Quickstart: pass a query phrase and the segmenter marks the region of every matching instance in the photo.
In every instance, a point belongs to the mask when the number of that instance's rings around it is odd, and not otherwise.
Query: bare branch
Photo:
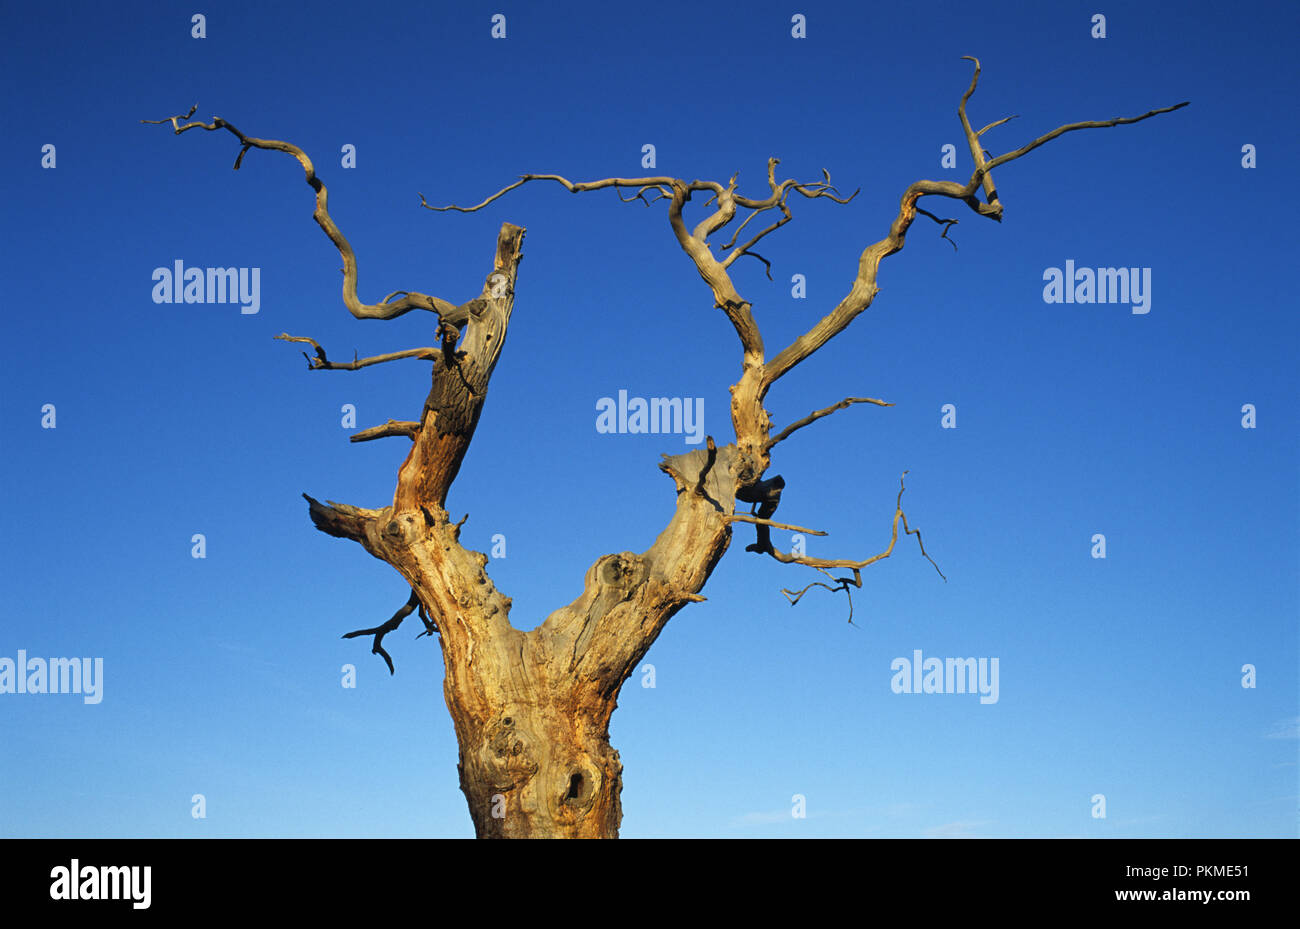
[[[687,231],[682,214],[684,205],[690,197],[693,187],[678,181],[669,205],[669,217],[670,225],[682,249],[691,259],[714,296],[714,302],[727,316],[740,339],[746,364],[756,366],[762,363],[764,356],[763,340],[749,303],[740,296],[725,268],[713,255],[706,242],[707,235],[725,225],[734,216],[735,200],[730,188],[719,193],[720,210],[697,226],[694,233]]]
[[[576,193],[599,189],[624,187],[646,189],[652,187],[670,189],[674,183],[674,179],[666,177],[650,177],[637,179],[617,178],[608,178],[590,182],[572,182],[559,175],[533,174],[525,174],[517,181],[503,188],[474,206],[466,207],[455,205],[436,207],[429,204],[423,194],[419,194],[423,208],[438,212],[451,211],[466,213],[478,211],[513,190],[530,181],[537,180],[549,180],[559,183],[572,193]],[[664,190],[665,196],[670,195]]]
[[[986,161],[982,147],[978,141],[978,135],[972,128],[966,113],[966,105],[976,88],[981,70],[979,60],[971,56],[961,56],[965,60],[970,60],[975,64],[970,86],[960,101],[958,111],[961,124],[977,169],[985,169],[981,179],[989,206],[997,206],[997,194],[992,177],[986,166]]]
[[[166,118],[159,120],[141,120],[140,122],[146,124],[160,124],[170,122],[178,135],[181,130],[178,121],[182,119],[190,119],[197,110],[199,104],[196,102],[186,114]]]
[[[350,436],[349,441],[355,443],[364,442],[386,437],[404,436],[414,440],[420,428],[420,423],[412,421],[397,421],[389,419],[386,423],[363,430]]]
[[[820,587],[832,592],[844,592],[848,600],[849,608],[848,623],[853,626],[854,609],[851,594],[851,587],[861,587],[860,573],[855,572],[855,578],[836,578],[823,568],[816,569],[836,583],[834,587],[823,582],[812,582],[797,592],[786,588],[781,591],[793,607],[813,587]]]
[[[931,218],[935,223],[945,226],[940,238],[948,240],[956,252],[957,248],[955,241],[948,238],[948,234],[952,226],[958,224],[959,221],[955,219],[943,219],[918,206],[916,210],[918,214]]]
[[[857,188],[852,194],[845,198],[838,197],[838,189],[829,183],[829,173],[822,169],[827,179],[826,183],[818,183],[805,185],[801,184],[793,184],[791,188],[809,199],[826,198],[841,204],[846,204],[852,201],[860,192],[861,188]]]
[[[766,276],[769,280],[773,280],[771,272],[771,262],[760,254],[751,250],[748,245],[746,247],[730,256],[733,259],[737,257],[744,256],[752,257],[763,263],[765,267]]]
[[[420,612],[420,616],[426,628],[420,635],[430,635],[438,629],[428,618],[416,592],[413,588],[409,599],[389,620],[379,626],[373,628],[358,630],[344,634],[342,638],[347,639],[364,635],[374,635],[372,654],[378,654],[384,659],[390,670],[390,675],[396,673],[391,657],[381,644],[385,635],[396,630],[407,616],[418,608]]]
[[[417,639],[426,635],[432,637],[432,635],[439,632],[438,626],[428,615],[422,603],[419,603],[417,607],[418,615],[426,628],[416,636]]]
[[[648,209],[651,203],[660,199],[669,199],[672,195],[663,188],[655,185],[646,185],[631,197],[627,198],[623,197],[620,191],[616,187],[616,193],[622,202],[631,202],[634,200],[641,200]],[[653,201],[646,199],[644,195],[646,191],[651,189],[655,190],[657,195]]]
[[[754,217],[769,209],[779,208],[783,214],[782,218],[760,232],[721,262],[723,268],[729,267],[740,257],[747,254],[760,260],[765,266],[768,279],[772,279],[770,261],[751,250],[760,239],[786,223],[792,218],[786,199],[790,190],[796,190],[804,196],[811,199],[826,197],[840,203],[847,203],[855,197],[858,191],[846,198],[836,197],[837,190],[830,182],[830,173],[823,169],[824,182],[801,184],[792,180],[777,183],[775,179],[775,167],[781,160],[774,157],[768,160],[768,179],[773,195],[762,202],[738,196],[732,198],[733,203],[752,210],[736,229],[731,237],[721,248],[724,252],[732,248],[743,230]]]
[[[639,199],[648,206],[652,202],[643,195],[652,189],[657,195],[653,200],[668,199],[670,224],[682,248],[693,261],[714,295],[715,305],[723,310],[733,324],[741,341],[747,364],[756,366],[762,363],[764,355],[762,339],[748,302],[740,296],[726,270],[742,255],[748,254],[764,264],[767,276],[771,280],[771,262],[751,249],[758,241],[790,220],[791,216],[785,198],[792,189],[809,199],[826,198],[839,203],[848,203],[859,191],[843,199],[831,183],[829,173],[823,169],[823,181],[803,184],[791,179],[777,183],[774,170],[780,159],[770,158],[768,164],[769,197],[760,200],[739,196],[735,191],[738,175],[733,175],[725,187],[717,182],[698,180],[689,182],[671,177],[608,178],[583,182],[573,182],[562,176],[550,174],[526,174],[473,206],[450,205],[435,208],[420,194],[421,206],[436,211],[474,212],[485,207],[511,191],[533,180],[548,180],[559,184],[572,193],[613,188],[623,203]],[[738,206],[754,211],[739,226],[723,250],[732,248],[740,232],[755,214],[778,207],[784,215],[720,262],[714,257],[707,244],[708,237],[731,222]],[[710,192],[706,206],[716,203],[717,209],[688,231],[682,212],[693,192]],[[621,188],[637,189],[635,196],[623,197]]]
[[[985,126],[976,133],[977,137],[981,136],[986,132],[990,130],[1006,123],[1013,119],[1018,118],[1018,113],[995,121]]]
[[[849,397],[823,409],[815,411],[789,425],[776,436],[768,440],[765,447],[768,451],[777,444],[787,438],[794,432],[825,416],[856,403],[869,403],[884,407],[889,407],[895,404],[874,398],[863,398]]]
[[[1083,129],[1105,128],[1138,123],[1154,116],[1172,112],[1190,105],[1190,100],[1170,106],[1151,110],[1136,117],[1123,117],[1097,121],[1085,121],[1064,125],[1043,135],[1021,148],[997,157],[988,162],[982,172],[978,168],[972,178],[972,183],[978,182],[982,173],[986,173],[996,167],[1016,159],[1065,133]]]
[[[210,131],[226,129],[242,143],[234,165],[235,171],[240,168],[245,153],[251,148],[284,152],[296,158],[304,169],[306,181],[316,193],[316,205],[312,216],[339,252],[343,262],[343,302],[353,316],[360,319],[391,319],[415,309],[437,312],[445,321],[461,322],[457,306],[445,300],[416,292],[396,291],[403,295],[400,300],[370,305],[361,303],[357,295],[357,262],[352,247],[329,215],[327,203],[328,191],[316,175],[312,161],[300,147],[283,141],[259,139],[246,135],[218,116],[209,123],[195,121],[181,124],[181,120],[188,120],[197,109],[197,103],[187,114],[156,120],[140,120],[147,124],[171,123],[176,135],[195,128]]]
[[[733,232],[732,236],[727,242],[720,246],[722,251],[726,251],[733,247],[739,235],[752,219],[760,214],[762,210],[754,210],[741,222]]]
[[[850,202],[859,192],[860,188],[847,198],[838,197],[838,190],[830,182],[829,172],[823,169],[824,182],[800,183],[790,178],[778,184],[775,179],[775,168],[780,162],[779,158],[773,157],[768,160],[768,183],[772,192],[770,196],[763,200],[756,200],[738,195],[734,197],[735,204],[744,208],[762,210],[772,208],[784,200],[789,190],[796,190],[808,199],[826,198],[842,204]]]
[[[736,210],[730,188],[723,188],[719,183],[698,180],[690,182],[664,176],[636,178],[607,178],[586,182],[573,182],[559,175],[545,174],[526,174],[474,206],[463,207],[454,204],[443,207],[432,207],[421,193],[421,203],[425,208],[436,211],[476,212],[513,190],[532,180],[548,180],[559,184],[572,193],[604,189],[636,188],[640,192],[654,188],[670,200],[669,216],[672,227],[682,247],[693,260],[715,297],[715,304],[724,310],[738,332],[746,355],[756,363],[760,363],[763,354],[761,337],[747,302],[739,296],[721,264],[710,253],[705,242],[707,235],[728,223]],[[693,191],[710,191],[719,201],[719,210],[698,225],[693,233],[686,230],[681,210]]]
[[[759,232],[743,245],[726,257],[721,263],[723,268],[729,267],[736,259],[745,254],[755,254],[749,251],[759,240],[788,222],[793,218],[787,204],[783,201],[777,205],[783,214],[782,218]],[[768,278],[771,279],[770,268],[770,262],[760,256],[753,255],[760,258],[768,268]],[[758,213],[752,213],[750,218]]]
[[[296,337],[282,333],[272,338],[278,340],[307,343],[313,346],[316,358],[310,357],[304,352],[311,370],[357,370],[371,365],[410,358],[434,361],[439,357],[439,351],[433,348],[417,348],[360,359],[342,363],[329,361],[322,347],[311,337]]]
[[[383,511],[366,509],[332,501],[321,502],[304,493],[302,496],[309,502],[309,512],[315,526],[321,531],[333,536],[358,541],[369,549],[368,526],[380,517]]]
[[[955,182],[922,180],[911,183],[902,196],[899,210],[887,236],[863,250],[859,260],[858,274],[849,292],[829,314],[766,363],[761,394],[765,394],[773,383],[844,329],[871,304],[879,290],[876,281],[880,261],[904,248],[906,234],[919,212],[917,201],[923,196],[941,196],[962,201],[978,214],[1000,222],[1003,210],[990,176],[992,169],[1016,159],[1065,133],[1077,130],[1132,124],[1188,106],[1187,102],[1149,111],[1137,117],[1073,123],[1062,126],[1009,153],[987,160],[965,114],[965,105],[977,86],[980,69],[977,60],[970,58],[977,64],[971,83],[959,105],[959,115],[977,167],[965,186]],[[982,183],[990,197],[990,203],[982,203],[974,194]],[[925,212],[941,224],[947,222]]]
[[[805,565],[818,568],[847,568],[853,570],[856,578],[855,586],[861,587],[859,571],[864,568],[891,555],[897,541],[900,520],[907,535],[916,535],[921,554],[934,566],[942,578],[947,579],[937,565],[924,549],[919,530],[911,530],[901,505],[901,499],[904,489],[904,478],[908,472],[904,471],[900,481],[900,489],[896,503],[896,511],[893,518],[891,540],[887,548],[882,552],[861,561],[849,559],[826,559],[786,554],[769,546],[766,553],[783,563]]]
[[[762,519],[751,515],[741,514],[732,514],[722,517],[726,521],[739,521],[773,528],[818,536],[827,536],[827,532],[788,524],[780,523],[767,519]]]

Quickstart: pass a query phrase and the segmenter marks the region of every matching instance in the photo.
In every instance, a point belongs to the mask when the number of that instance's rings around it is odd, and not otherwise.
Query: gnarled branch
[[[196,103],[188,113],[159,120],[140,120],[146,124],[171,123],[177,136],[191,129],[210,131],[226,129],[240,141],[241,148],[233,167],[238,170],[247,151],[252,148],[284,152],[295,157],[304,169],[306,181],[316,194],[313,218],[337,249],[343,261],[343,302],[351,314],[358,319],[391,319],[416,309],[436,312],[444,322],[463,325],[465,320],[462,308],[446,300],[412,291],[397,291],[379,304],[362,304],[357,295],[357,263],[354,251],[328,213],[328,190],[317,176],[312,161],[302,149],[285,141],[260,139],[246,135],[220,117],[214,117],[210,124],[197,120],[182,124],[180,120],[188,120],[197,111]],[[402,299],[391,300],[399,293]]]
[[[980,71],[978,60],[976,64],[970,87],[961,98],[959,114],[976,166],[969,181],[964,185],[949,181],[917,180],[904,191],[898,211],[887,236],[866,248],[860,256],[857,276],[849,292],[829,314],[766,363],[761,394],[765,395],[773,383],[843,330],[871,304],[879,289],[876,282],[880,261],[904,248],[906,233],[919,212],[932,217],[936,222],[952,224],[917,209],[917,201],[923,196],[940,196],[962,201],[978,214],[1000,222],[1003,210],[990,174],[993,169],[1018,158],[1067,132],[1132,124],[1188,106],[1187,102],[1149,111],[1141,116],[1065,124],[1015,150],[987,161],[965,114],[965,105],[976,88]],[[974,194],[983,184],[989,203],[981,202]],[[981,132],[1000,124],[1003,120],[985,127]]]
[[[849,559],[826,559],[795,555],[784,553],[768,545],[766,553],[782,563],[806,565],[817,568],[847,568],[854,572],[854,586],[861,587],[860,569],[891,556],[898,538],[898,527],[901,520],[906,535],[916,535],[921,554],[934,566],[942,578],[946,581],[946,577],[925,550],[920,535],[920,530],[911,529],[901,505],[901,498],[905,489],[904,480],[908,472],[904,471],[900,481],[900,490],[897,496],[895,513],[893,519],[890,543],[884,551],[861,561]]]
[[[342,638],[347,639],[364,635],[373,635],[372,654],[380,655],[385,661],[390,671],[390,675],[395,673],[394,664],[391,657],[382,645],[383,637],[398,628],[409,614],[418,608],[420,617],[426,628],[417,638],[437,632],[437,626],[428,617],[414,588],[408,600],[389,620],[377,627],[359,630],[343,634]]]
[[[820,587],[832,592],[844,592],[848,600],[849,608],[848,622],[852,625],[854,610],[851,594],[851,587],[861,587],[860,575],[856,580],[851,578],[835,577],[823,568],[816,569],[835,583],[833,587],[824,582],[814,581],[797,591],[786,589],[781,590],[792,606],[797,604],[802,597],[813,587]]]
[[[473,212],[482,209],[506,194],[531,181],[544,180],[556,182],[572,193],[612,188],[624,203],[638,198],[648,206],[650,202],[643,194],[654,190],[657,199],[669,199],[669,221],[680,246],[692,260],[713,294],[716,306],[728,316],[741,341],[747,365],[762,364],[764,353],[762,338],[748,302],[741,297],[726,270],[742,256],[748,255],[762,262],[770,280],[772,263],[751,249],[761,239],[790,220],[791,214],[786,199],[792,190],[810,199],[825,198],[841,204],[850,202],[858,191],[846,198],[839,195],[824,168],[822,181],[804,183],[789,179],[777,183],[774,170],[780,159],[770,157],[768,164],[769,197],[761,199],[747,198],[736,193],[737,176],[733,176],[725,187],[718,182],[699,180],[690,181],[664,176],[633,178],[607,178],[577,183],[555,174],[526,174],[473,206],[433,206],[420,194],[422,207],[436,211]],[[721,250],[728,251],[734,246],[740,232],[756,214],[778,208],[784,215],[719,261],[709,249],[708,237],[734,220],[737,207],[752,210]],[[683,216],[684,206],[695,192],[710,192],[707,204],[716,203],[718,208],[688,231]],[[622,197],[622,188],[637,190],[633,197]]]

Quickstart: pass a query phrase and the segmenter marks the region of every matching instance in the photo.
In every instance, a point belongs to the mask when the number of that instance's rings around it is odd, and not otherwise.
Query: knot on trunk
[[[502,790],[508,790],[524,784],[535,775],[539,767],[533,756],[530,745],[530,735],[517,725],[514,717],[506,715],[490,723],[485,733],[486,753],[485,761],[492,773],[491,782],[493,787]]]
[[[628,592],[645,580],[647,573],[646,567],[641,558],[629,552],[604,556],[595,564],[599,580],[604,586]]]

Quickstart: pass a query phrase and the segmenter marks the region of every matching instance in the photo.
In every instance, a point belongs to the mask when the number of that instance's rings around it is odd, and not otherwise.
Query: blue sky
[[[528,227],[512,326],[473,447],[448,501],[473,549],[503,533],[508,553],[488,566],[524,629],[575,597],[595,557],[648,547],[673,510],[673,492],[657,461],[687,448],[681,435],[599,435],[595,402],[618,394],[703,398],[707,432],[727,436],[727,388],[739,371],[735,336],[671,235],[665,209],[536,183],[473,215],[428,213],[417,201],[474,203],[526,171],[577,179],[659,173],[724,181],[739,170],[742,191],[765,192],[765,160],[779,155],[781,175],[863,188],[849,206],[794,198],[794,220],[763,242],[775,281],[753,260],[734,270],[773,354],[829,310],[851,284],[860,250],[884,235],[911,180],[969,177],[955,108],[978,55],[985,71],[969,110],[975,126],[1019,114],[984,137],[996,155],[1069,121],[1129,116],[1189,99],[1192,106],[1136,125],[1069,134],[995,173],[1006,217],[999,226],[933,197],[921,205],[957,219],[954,250],[924,218],[881,269],[877,301],[846,332],[777,385],[767,404],[778,427],[846,396],[882,397],[895,407],[854,406],[804,430],[777,449],[772,470],[788,481],[778,519],[826,530],[809,554],[863,558],[885,547],[900,472],[910,470],[904,506],[947,582],[907,543],[866,571],[851,626],[844,597],[817,590],[792,609],[779,591],[820,577],[743,551],[753,533],[741,528],[698,603],[677,615],[649,653],[657,686],[628,681],[610,730],[624,763],[623,836],[1295,836],[1297,831],[1297,627],[1300,555],[1294,262],[1295,4],[655,4],[620,13],[602,4],[347,4],[68,4],[4,9],[4,324],[0,656],[102,656],[104,698],[0,693],[0,834],[8,836],[471,836],[436,645],[407,625],[387,639],[398,674],[342,632],[384,621],[408,596],[392,568],[312,528],[300,493],[372,507],[390,502],[403,441],[349,445],[340,407],[355,404],[358,428],[417,415],[427,389],[427,365],[412,361],[352,372],[312,372],[277,332],[315,337],[338,359],[434,344],[427,313],[385,322],[355,321],[339,302],[338,255],[311,220],[311,194],[292,158],[252,151],[235,173],[233,137],[139,124],[188,110],[304,147],[331,191],[330,210],[358,253],[363,300],[408,288],[461,301],[478,292],[503,220]],[[153,303],[153,270],[185,265],[260,268],[261,308]],[[1044,303],[1043,272],[1064,265],[1151,268],[1151,306]],[[893,693],[892,660],[924,656],[998,658],[999,696]],[[207,38],[191,39],[191,12],[207,16]],[[792,14],[807,15],[807,39],[790,36]],[[495,12],[507,14],[506,39],[489,37]],[[958,146],[958,169],[940,166],[943,145]],[[657,169],[640,168],[643,144],[656,145]],[[207,536],[207,558],[191,558],[192,534]],[[791,275],[806,275],[807,299],[791,297]],[[956,406],[957,429],[940,428],[943,404]],[[341,687],[343,664],[357,665],[358,687]],[[1096,11],[1106,14],[1106,39],[1089,36]],[[340,167],[342,145],[356,145],[356,168]]]

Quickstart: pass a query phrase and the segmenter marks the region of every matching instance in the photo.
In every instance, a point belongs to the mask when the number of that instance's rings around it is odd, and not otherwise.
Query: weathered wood
[[[845,329],[875,299],[880,261],[902,249],[914,217],[925,214],[949,231],[956,220],[938,217],[916,205],[922,197],[937,196],[964,202],[980,216],[1000,221],[1003,209],[990,172],[1067,132],[1133,123],[1186,106],[1182,103],[1131,118],[1063,125],[1017,150],[989,159],[977,139],[1005,118],[974,132],[965,109],[979,81],[979,62],[958,111],[976,168],[966,184],[920,180],[908,187],[886,236],[863,250],[850,291],[833,310],[770,360],[749,302],[738,291],[728,269],[745,254],[771,265],[751,247],[790,220],[789,195],[846,203],[823,170],[823,181],[776,180],[777,158],[767,160],[768,197],[742,197],[734,175],[728,183],[667,177],[612,178],[574,183],[558,175],[528,174],[472,207],[425,207],[473,213],[529,181],[554,181],[574,193],[613,188],[624,201],[667,201],[671,231],[738,335],[741,375],[731,387],[730,417],[736,440],[665,458],[660,467],[676,485],[676,506],[666,526],[647,551],[604,554],[587,570],[580,595],[527,633],[510,625],[511,602],[486,575],[487,556],[460,545],[461,520],[453,523],[444,505],[483,412],[492,373],[501,355],[513,308],[524,229],[506,222],[500,229],[493,265],[478,296],[459,304],[411,291],[396,291],[375,305],[358,300],[356,255],[328,214],[327,193],[305,152],[290,143],[248,137],[223,120],[185,122],[196,112],[147,122],[170,123],[177,135],[192,129],[227,130],[242,143],[236,169],[250,148],[284,152],[298,159],[317,198],[313,217],[340,253],[344,266],[343,303],[359,319],[390,319],[416,309],[437,313],[440,348],[411,349],[335,364],[310,337],[279,336],[314,347],[313,369],[354,370],[407,357],[432,362],[432,382],[419,421],[389,421],[353,435],[353,442],[401,434],[412,440],[389,507],[368,509],[306,498],[318,530],[355,541],[400,572],[412,591],[407,603],[384,624],[347,634],[374,636],[372,650],[394,668],[381,640],[417,609],[427,634],[438,636],[445,666],[444,695],[458,738],[460,783],[479,837],[617,837],[621,816],[621,762],[609,739],[609,723],[620,691],[670,619],[686,604],[703,600],[700,592],[731,542],[733,522],[753,523],[757,539],[746,550],[817,569],[830,580],[785,593],[795,603],[813,585],[837,591],[861,586],[861,568],[891,556],[900,527],[921,541],[903,513],[901,480],[888,548],[862,561],[786,554],[771,544],[771,529],[826,534],[773,520],[786,482],[781,475],[767,476],[773,447],[818,419],[857,403],[892,404],[853,396],[795,421],[773,438],[764,399],[775,382]],[[714,210],[688,230],[683,209],[698,192]],[[720,248],[727,256],[715,257],[709,239],[744,210],[750,211]],[[750,219],[775,210],[782,216],[736,246]],[[738,500],[757,509],[749,514],[735,513]],[[854,577],[834,577],[829,568],[850,569]]]

